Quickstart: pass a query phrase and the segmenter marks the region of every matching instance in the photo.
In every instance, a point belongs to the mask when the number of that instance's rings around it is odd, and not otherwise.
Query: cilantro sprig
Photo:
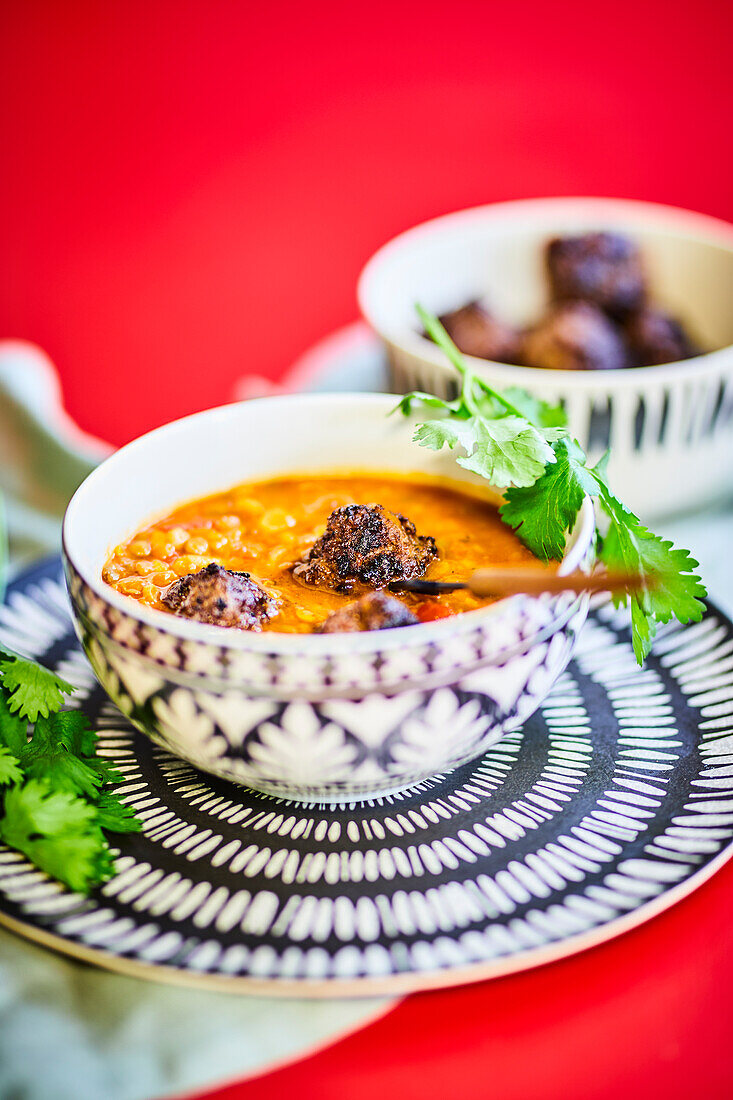
[[[526,487],[534,484],[554,458],[552,446],[565,433],[558,410],[551,409],[520,390],[497,391],[467,368],[462,356],[438,320],[418,306],[418,312],[427,332],[446,355],[458,372],[461,382],[460,393],[455,401],[445,401],[432,395],[417,392],[406,395],[398,407],[407,415],[416,404],[440,411],[441,415],[420,424],[415,433],[415,441],[433,450],[439,450],[446,445],[452,449],[459,447],[466,453],[456,459],[459,465],[486,478],[499,489],[513,485]]]
[[[455,461],[505,491],[500,516],[541,561],[560,560],[585,498],[594,498],[598,521],[597,548],[599,561],[612,572],[632,573],[643,578],[637,590],[615,596],[616,606],[631,604],[633,650],[640,665],[649,653],[658,625],[676,618],[681,622],[700,621],[706,589],[695,571],[699,565],[689,553],[654,534],[610,491],[606,471],[608,455],[591,468],[580,444],[570,436],[563,407],[549,405],[516,386],[499,392],[471,369],[437,318],[418,304],[416,308],[427,335],[437,344],[457,371],[461,390],[452,402],[423,392],[408,393],[397,406],[407,416],[416,408],[430,409],[432,417],[416,426],[414,441],[437,452],[445,446],[462,451]]]
[[[82,712],[63,709],[64,697],[74,692],[72,686],[41,665],[9,653],[0,660],[0,842],[21,851],[35,866],[83,894],[110,878],[114,870],[105,831],[122,832],[139,831],[141,822],[109,787],[123,778],[98,752],[97,737]]]

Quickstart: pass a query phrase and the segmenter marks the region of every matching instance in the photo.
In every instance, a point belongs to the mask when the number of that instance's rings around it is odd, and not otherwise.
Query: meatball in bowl
[[[270,397],[203,412],[154,431],[116,452],[86,479],[69,505],[62,530],[65,566],[77,632],[101,685],[131,722],[160,745],[214,775],[279,796],[305,801],[341,802],[401,789],[467,762],[526,719],[540,704],[568,661],[588,608],[586,595],[480,598],[463,591],[433,599],[401,588],[410,578],[463,579],[480,565],[528,563],[532,555],[496,515],[497,494],[479,478],[459,468],[449,454],[428,451],[413,442],[414,421],[388,415],[397,400],[389,394]],[[560,571],[574,571],[592,560],[595,527],[592,506],[587,500],[570,538]]]

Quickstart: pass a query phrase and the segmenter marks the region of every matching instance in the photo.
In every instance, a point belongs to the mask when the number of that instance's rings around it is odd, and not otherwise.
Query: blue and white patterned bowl
[[[207,772],[280,796],[306,802],[340,802],[367,798],[410,785],[473,759],[535,711],[567,663],[587,610],[587,597],[511,597],[484,609],[438,622],[365,634],[308,636],[226,630],[156,612],[118,593],[101,582],[101,568],[110,549],[150,519],[185,501],[242,481],[292,473],[346,469],[429,474],[476,482],[446,454],[436,454],[412,444],[413,422],[387,415],[396,401],[391,395],[341,394],[276,397],[206,411],[165,426],[122,448],[93,472],[76,493],[63,520],[64,561],[77,632],[101,685],[132,722],[158,743]],[[587,500],[569,543],[562,569],[571,571],[591,559],[594,537],[594,511]]]

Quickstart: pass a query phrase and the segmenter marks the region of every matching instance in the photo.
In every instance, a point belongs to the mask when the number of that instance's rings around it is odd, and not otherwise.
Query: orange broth
[[[476,569],[492,565],[507,566],[537,561],[500,519],[495,507],[486,499],[451,482],[420,476],[335,473],[328,475],[306,475],[242,484],[226,491],[187,503],[141,530],[110,554],[101,577],[119,592],[155,609],[171,614],[161,601],[162,592],[173,582],[214,562],[232,571],[246,571],[281,602],[277,616],[262,626],[264,630],[292,633],[311,633],[334,611],[355,599],[355,595],[311,587],[294,577],[291,570],[323,532],[331,511],[346,504],[379,504],[412,520],[419,534],[435,536],[440,556],[430,564],[424,577],[435,580],[465,579]],[[400,596],[423,621],[471,610],[493,602],[459,590],[437,598],[404,593]]]

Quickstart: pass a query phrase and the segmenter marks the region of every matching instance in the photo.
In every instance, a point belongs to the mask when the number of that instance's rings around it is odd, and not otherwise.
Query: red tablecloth
[[[310,1058],[247,1083],[207,1094],[205,1100],[270,1100],[293,1096],[316,1100],[449,1100],[659,1100],[729,1100],[733,1093],[731,1061],[731,1019],[733,971],[733,866],[729,865],[697,893],[638,930],[583,955],[524,974],[451,991],[414,995],[378,1022]]]
[[[59,365],[71,413],[89,430],[119,443],[167,419],[228,399],[235,378],[250,371],[275,377],[312,341],[355,316],[355,277],[367,256],[393,233],[428,216],[484,201],[547,194],[605,194],[665,201],[733,219],[730,59],[731,6],[727,0],[618,0],[612,5],[475,0],[349,3],[108,2],[43,4],[28,0],[0,12],[3,168],[0,177],[0,333],[37,340]],[[732,1094],[733,867],[673,911],[608,946],[543,970],[464,990],[414,997],[366,1031],[284,1071],[224,1092],[223,1096],[436,1097],[566,1098],[727,1096]]]

